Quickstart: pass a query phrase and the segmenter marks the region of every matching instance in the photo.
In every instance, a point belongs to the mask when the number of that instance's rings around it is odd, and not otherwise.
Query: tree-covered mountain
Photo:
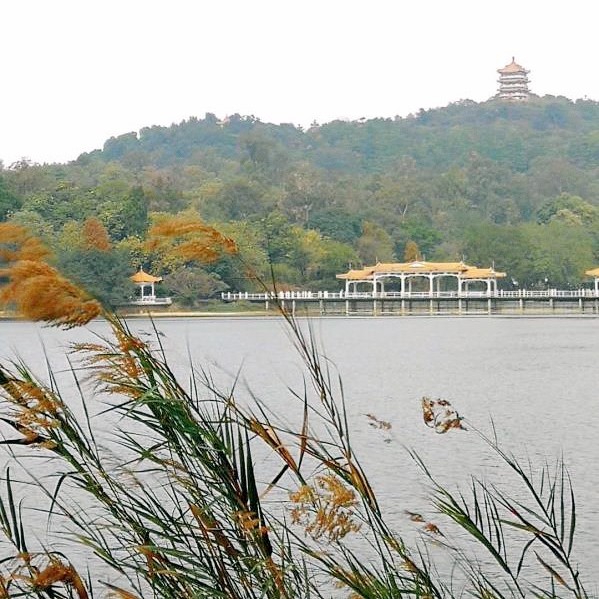
[[[92,151],[67,164],[37,165],[24,160],[0,171],[0,218],[25,224],[44,237],[54,249],[57,262],[68,269],[88,262],[100,271],[121,274],[141,263],[164,277],[168,291],[188,303],[227,288],[250,289],[249,270],[265,276],[272,264],[279,283],[289,286],[339,288],[334,275],[356,264],[404,258],[416,248],[427,259],[460,260],[508,271],[507,286],[514,279],[524,286],[570,287],[582,284],[584,270],[599,264],[599,102],[545,96],[524,103],[460,101],[440,109],[429,110],[404,118],[333,122],[304,129],[289,124],[273,125],[251,116],[234,115],[222,121],[212,114],[164,127],[154,126],[108,139],[101,150]],[[145,249],[142,242],[150,222],[161,214],[187,212],[197,213],[235,239],[240,247],[240,260],[228,256],[206,268],[165,262]],[[78,244],[77,232],[92,218],[105,227],[111,242],[110,262],[76,256],[90,250]],[[110,293],[120,296],[127,293],[126,285],[115,285]]]

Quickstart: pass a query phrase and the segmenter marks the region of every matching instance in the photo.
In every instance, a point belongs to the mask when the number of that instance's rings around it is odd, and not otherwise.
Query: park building
[[[524,67],[515,62],[515,58],[512,56],[512,62],[502,68],[498,69],[499,77],[498,81],[499,87],[497,97],[503,100],[519,102],[528,100],[530,96],[530,92],[528,86],[529,82],[528,75],[530,71],[525,69]]]
[[[408,297],[415,293],[425,294],[430,297],[442,295],[443,291],[459,295],[473,291],[478,287],[483,294],[490,296],[497,293],[497,279],[506,277],[506,273],[497,271],[493,268],[482,268],[468,265],[463,262],[427,262],[418,260],[404,263],[379,263],[359,269],[350,269],[347,273],[338,274],[337,278],[345,281],[345,294],[357,293],[361,290],[366,290],[375,294],[385,295],[385,286],[399,282],[397,291],[401,297]],[[448,280],[453,281],[451,290],[447,289]]]

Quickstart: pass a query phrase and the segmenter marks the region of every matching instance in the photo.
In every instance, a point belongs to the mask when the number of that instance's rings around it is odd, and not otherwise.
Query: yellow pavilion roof
[[[140,268],[140,270],[130,277],[130,280],[135,283],[154,283],[162,281],[162,277],[158,277],[151,275]]]
[[[585,275],[592,277],[599,277],[599,267],[589,270],[585,271]]]
[[[363,269],[350,269],[347,273],[337,274],[336,278],[340,279],[355,280],[360,280],[371,279],[373,272],[372,267],[368,267]]]
[[[515,62],[515,58],[512,56],[512,62],[504,67],[497,70],[501,74],[526,73],[529,72],[523,67]]]
[[[471,267],[460,275],[464,279],[479,279],[498,278],[502,278],[506,277],[506,273],[496,271],[492,268],[485,268]]]
[[[364,267],[363,269],[350,269],[348,272],[336,275],[337,279],[356,281],[372,279],[374,275],[378,273],[401,274],[436,274],[445,273],[453,275],[459,275],[464,278],[476,279],[485,278],[502,278],[506,276],[506,273],[496,271],[492,268],[481,268],[470,266],[462,262],[436,262],[414,261],[413,262],[397,263],[377,263],[376,265]]]
[[[425,273],[437,273],[444,272],[457,274],[462,272],[469,268],[464,262],[436,262],[414,261],[405,263],[378,263],[372,267],[373,272],[406,273],[404,274]]]

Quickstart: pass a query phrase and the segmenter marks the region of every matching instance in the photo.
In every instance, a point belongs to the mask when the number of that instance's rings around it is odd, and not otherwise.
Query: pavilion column
[[[458,295],[459,297],[462,293],[462,282],[463,282],[462,278],[458,275],[457,279],[458,281]]]
[[[152,282],[151,285],[151,296],[154,297],[155,297],[155,291],[154,282]]]
[[[373,276],[373,290],[372,288],[373,293],[373,297],[376,297],[377,287],[377,278],[375,273]]]
[[[492,281],[489,279],[487,279],[487,296],[490,296],[491,294],[491,285]]]
[[[349,279],[346,279],[345,288],[345,295],[347,296],[349,292],[350,283]]]
[[[400,292],[402,297],[404,296],[405,292],[405,275],[400,275]]]
[[[429,296],[431,296],[432,298],[434,291],[434,275],[429,275]]]
[[[436,290],[438,296],[440,293],[440,283],[441,277],[437,276],[436,279]]]

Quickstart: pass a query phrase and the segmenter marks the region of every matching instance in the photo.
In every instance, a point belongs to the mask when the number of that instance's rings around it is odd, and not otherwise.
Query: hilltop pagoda
[[[529,81],[528,76],[529,71],[515,62],[515,58],[512,56],[512,62],[504,67],[498,70],[499,76],[498,82],[499,86],[497,97],[503,100],[520,102],[528,100],[530,96],[528,85]]]

